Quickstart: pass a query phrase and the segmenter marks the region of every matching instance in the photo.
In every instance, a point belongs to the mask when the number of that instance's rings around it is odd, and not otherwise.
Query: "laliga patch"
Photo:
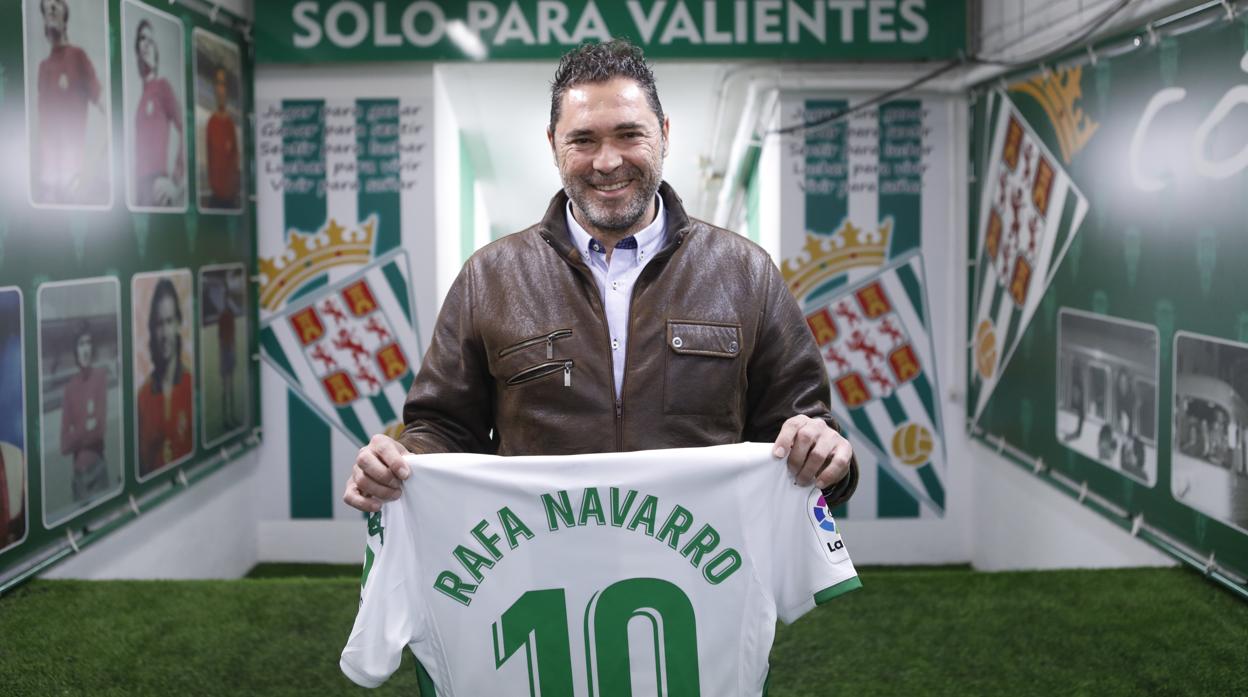
[[[816,538],[828,560],[834,563],[838,563],[848,558],[848,553],[841,538],[838,528],[825,499],[818,489],[812,489],[807,503],[808,519],[814,528]]]

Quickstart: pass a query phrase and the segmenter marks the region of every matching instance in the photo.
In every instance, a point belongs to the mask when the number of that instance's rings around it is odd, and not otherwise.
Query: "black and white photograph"
[[[238,46],[232,42],[196,27],[192,33],[194,64],[196,171],[197,207],[203,213],[239,213],[242,209],[243,194],[242,184],[243,178],[242,157],[244,137],[243,122],[244,117],[241,72],[241,60]]]
[[[153,212],[179,212],[186,210],[188,197],[187,154],[187,136],[184,116],[186,99],[184,43],[183,23],[176,17],[132,0],[123,0],[121,4],[122,31],[121,52],[127,188],[127,202],[130,210]]]
[[[29,199],[33,206],[64,208],[109,208],[112,203],[111,107],[108,4],[94,0],[22,0],[25,47],[26,124],[28,133]]]
[[[122,387],[119,283],[113,276],[43,284],[39,287],[38,298],[42,507],[45,527],[50,528],[67,521],[119,493],[123,488]]]
[[[1125,476],[1151,487],[1157,480],[1157,436],[1158,332],[1153,326],[1062,307],[1059,317],[1056,434],[1058,443]]]
[[[1248,411],[1248,344],[1183,332],[1175,336],[1174,365],[1174,404],[1171,467],[1171,491],[1177,501],[1243,531],[1248,531]]]

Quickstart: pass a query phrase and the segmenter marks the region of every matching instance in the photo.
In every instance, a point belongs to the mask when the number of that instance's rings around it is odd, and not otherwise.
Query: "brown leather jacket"
[[[659,190],[666,206],[668,243],[647,265],[636,281],[630,308],[626,371],[619,396],[615,393],[609,334],[602,302],[592,274],[573,244],[565,221],[566,193],[555,195],[541,223],[483,247],[468,260],[446,296],[423,365],[404,406],[405,430],[399,441],[413,452],[464,451],[505,455],[560,454],[701,446],[749,441],[772,442],[786,419],[799,413],[824,419],[836,427],[827,406],[830,395],[826,369],[799,307],[767,253],[743,237],[687,216],[676,193],[664,182]],[[858,476],[856,460],[848,477],[828,491],[834,505],[852,495]]]

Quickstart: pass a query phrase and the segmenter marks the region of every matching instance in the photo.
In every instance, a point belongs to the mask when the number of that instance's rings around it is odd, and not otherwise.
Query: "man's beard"
[[[644,214],[657,191],[661,178],[661,167],[644,170],[628,164],[622,166],[609,177],[592,176],[588,177],[561,175],[565,191],[574,204],[576,210],[586,217],[588,223],[597,229],[619,231],[632,227]],[[629,180],[637,180],[635,190],[631,198],[608,208],[595,199],[594,184],[603,185]]]

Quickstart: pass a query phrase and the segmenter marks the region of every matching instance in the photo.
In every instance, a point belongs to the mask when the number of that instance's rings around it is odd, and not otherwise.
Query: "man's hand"
[[[403,456],[409,452],[397,441],[383,434],[377,434],[359,451],[343,497],[344,502],[355,509],[365,512],[377,512],[384,502],[397,499],[401,494],[400,483],[410,475],[410,468],[403,462]]]
[[[797,414],[784,423],[774,444],[773,455],[777,458],[787,457],[787,465],[797,484],[808,487],[812,482],[822,490],[842,480],[849,472],[852,448],[849,442],[823,420]]]

